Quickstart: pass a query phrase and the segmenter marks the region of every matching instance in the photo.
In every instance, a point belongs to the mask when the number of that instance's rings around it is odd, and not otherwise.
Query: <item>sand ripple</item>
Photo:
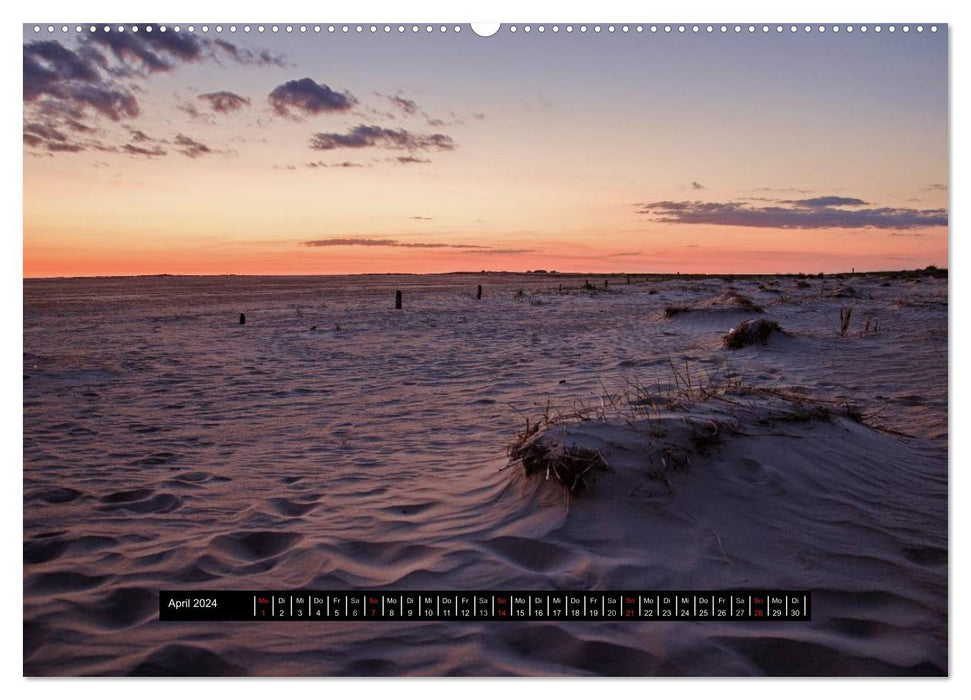
[[[383,276],[334,279],[189,278],[24,282],[24,672],[29,675],[535,675],[834,675],[947,673],[947,280],[848,279],[854,296],[833,297],[789,279],[730,283],[792,334],[778,342],[726,352],[720,338],[749,311],[724,307],[725,281],[677,278],[584,293],[582,280],[520,276]],[[159,624],[155,615],[159,588],[716,588],[761,586],[813,589],[815,619],[809,624],[552,623]],[[695,382],[710,375],[852,404],[891,433],[848,422],[755,426],[698,460],[668,487],[644,477],[624,438],[603,444],[623,466],[566,510],[561,492],[504,472],[506,447],[529,415],[534,421],[550,404],[568,411],[635,383],[666,388],[674,383],[672,367]],[[855,304],[850,335],[837,339],[838,307]],[[665,319],[665,306],[705,308]],[[394,289],[405,289],[405,310],[391,309]],[[879,320],[879,334],[860,334],[867,318]],[[470,293],[479,282],[490,292],[479,302]]]

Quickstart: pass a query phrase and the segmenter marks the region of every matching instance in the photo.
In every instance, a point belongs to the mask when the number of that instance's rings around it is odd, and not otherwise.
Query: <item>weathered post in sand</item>
[[[240,313],[239,318],[239,324],[241,325],[245,325],[246,320],[245,313]]]
[[[482,296],[482,286],[480,283],[477,287],[477,291],[476,298],[481,300]]]
[[[630,275],[627,275],[626,278],[626,282],[627,284],[631,284],[631,279]]]
[[[395,299],[395,308],[400,310],[402,307],[402,292],[397,289]]]
[[[604,288],[607,289],[608,287],[608,280],[605,279],[604,282]]]

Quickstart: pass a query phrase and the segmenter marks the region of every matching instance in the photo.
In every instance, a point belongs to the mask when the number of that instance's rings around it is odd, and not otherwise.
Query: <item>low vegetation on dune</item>
[[[742,311],[750,313],[763,313],[764,309],[749,298],[736,291],[730,291],[692,304],[666,307],[664,313],[666,318],[672,318],[681,314],[702,311],[731,311],[735,312]]]
[[[734,350],[753,345],[767,343],[773,333],[784,334],[779,324],[775,321],[763,319],[755,319],[741,322],[730,330],[723,338],[723,344],[725,348]]]
[[[813,398],[791,391],[743,385],[737,377],[700,381],[672,365],[673,383],[651,389],[631,384],[617,394],[604,393],[598,405],[554,412],[550,408],[537,420],[527,419],[525,429],[518,434],[509,448],[507,469],[515,468],[529,480],[554,484],[562,489],[567,502],[591,490],[599,477],[622,471],[638,473],[673,493],[675,479],[686,476],[693,463],[714,451],[727,439],[765,435],[790,436],[785,427],[814,421],[830,423],[841,419],[861,423],[880,411],[867,415],[851,403]]]
[[[846,285],[837,287],[827,295],[832,298],[858,298],[862,296],[855,288],[849,285]]]
[[[509,455],[514,462],[521,463],[524,474],[528,477],[542,476],[546,480],[552,479],[563,486],[571,496],[576,496],[583,492],[593,481],[596,472],[611,470],[598,450],[581,447],[575,444],[565,445],[546,437],[537,437],[541,425],[537,422],[531,427],[527,422],[526,430],[519,435],[516,443],[510,448]]]

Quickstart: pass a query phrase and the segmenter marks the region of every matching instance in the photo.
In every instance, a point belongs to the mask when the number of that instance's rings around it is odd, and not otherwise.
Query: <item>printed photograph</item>
[[[678,676],[948,676],[948,288],[949,248],[948,25],[942,24],[777,25],[505,24],[489,37],[467,25],[224,25],[23,25],[23,675],[28,676]]]

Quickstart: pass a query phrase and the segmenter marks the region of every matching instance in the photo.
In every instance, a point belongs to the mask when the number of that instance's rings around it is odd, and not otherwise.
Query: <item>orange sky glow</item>
[[[462,35],[405,37],[287,36],[163,37],[159,29],[120,36],[39,36],[24,28],[24,277],[167,274],[335,274],[547,269],[565,272],[808,273],[948,266],[947,36],[868,37],[866,43],[841,36],[708,37],[690,44],[687,37]]]

